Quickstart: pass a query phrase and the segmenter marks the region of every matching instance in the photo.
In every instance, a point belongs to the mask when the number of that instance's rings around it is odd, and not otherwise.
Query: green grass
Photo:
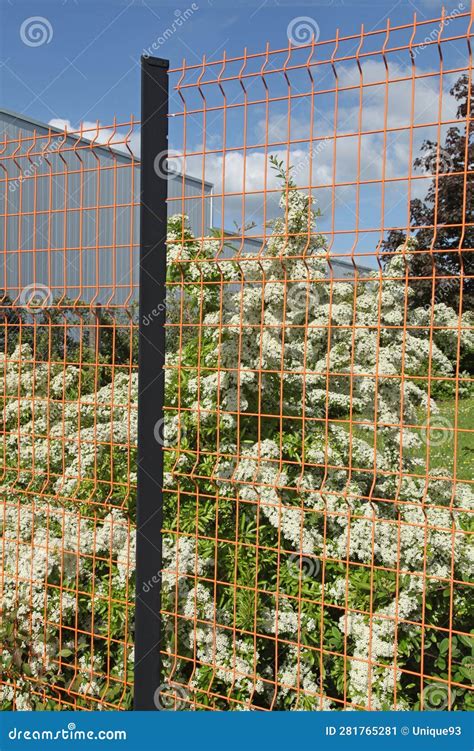
[[[430,472],[436,469],[444,469],[448,475],[461,481],[473,479],[474,445],[474,396],[458,400],[457,424],[455,420],[455,400],[436,400],[439,412],[430,414],[430,427],[429,431],[425,428],[408,428],[418,435],[422,443],[421,447],[413,451],[412,456],[421,459]],[[369,445],[373,445],[373,436],[355,426],[352,431],[353,436],[365,440]],[[417,420],[420,427],[427,424],[427,410],[420,408]],[[377,439],[378,450],[383,451],[384,437],[379,433]],[[409,456],[408,449],[404,447],[403,451],[405,458]],[[349,426],[345,424],[345,428],[349,433]],[[428,433],[430,440],[429,446],[427,441]],[[453,453],[456,446],[456,457]]]
[[[439,414],[430,416],[430,447],[427,443],[427,431],[423,429],[416,431],[424,443],[422,447],[413,454],[426,461],[430,470],[442,468],[448,470],[449,474],[460,480],[472,480],[472,468],[474,456],[474,397],[458,400],[457,420],[454,400],[438,401]],[[420,424],[426,423],[426,415],[422,412],[420,416]]]

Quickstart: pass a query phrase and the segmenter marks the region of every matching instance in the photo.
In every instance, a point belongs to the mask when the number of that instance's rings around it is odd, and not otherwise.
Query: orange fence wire
[[[293,19],[285,48],[181,66],[171,71],[170,155],[156,154],[155,168],[169,179],[166,416],[149,439],[154,451],[165,451],[163,572],[138,587],[162,587],[162,683],[155,692],[156,709],[464,709],[472,707],[472,567],[473,335],[472,18],[460,11],[439,18],[319,41],[316,27],[302,44],[307,19]],[[54,130],[7,133],[0,144],[1,328],[0,394],[2,407],[1,695],[4,708],[131,708],[133,637],[138,255],[138,162],[134,146],[137,121],[127,123],[66,134]]]
[[[2,500],[1,563],[1,702],[3,708],[34,709],[131,708],[133,673],[134,532],[136,469],[136,402],[137,398],[136,315],[138,249],[137,226],[139,164],[131,149],[136,123],[62,133],[52,128],[26,127],[24,122],[5,122],[0,148],[1,250],[0,270],[1,306],[1,496]]]
[[[322,41],[311,18],[295,18],[289,26],[287,47],[181,66],[172,71],[170,135],[172,167],[182,175],[183,191],[169,199],[166,415],[162,442],[166,456],[163,547],[163,682],[155,692],[158,709],[465,709],[472,705],[469,536],[472,523],[472,332],[473,166],[471,18],[460,10],[437,19],[376,30]],[[196,234],[184,218],[184,175],[190,173],[214,184],[212,226]],[[204,190],[193,199],[204,220],[207,197]]]

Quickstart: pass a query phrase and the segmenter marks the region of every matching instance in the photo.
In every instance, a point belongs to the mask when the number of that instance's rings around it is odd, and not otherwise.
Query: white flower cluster
[[[474,560],[465,529],[474,498],[468,485],[450,479],[447,470],[426,470],[418,456],[420,415],[435,415],[439,409],[421,374],[452,379],[457,348],[474,349],[471,319],[442,304],[420,309],[406,306],[413,292],[406,282],[407,253],[397,253],[367,280],[333,281],[325,239],[311,230],[315,218],[309,197],[292,189],[281,198],[284,217],[277,219],[258,257],[231,256],[218,240],[196,241],[180,216],[169,221],[170,296],[191,324],[183,333],[183,347],[167,355],[166,387],[170,418],[165,425],[167,528],[177,531],[164,537],[162,588],[168,611],[177,614],[165,624],[166,668],[197,692],[218,685],[217,692],[239,697],[237,707],[336,709],[329,671],[313,645],[326,644],[326,633],[311,641],[322,625],[320,601],[337,613],[332,638],[345,641],[348,703],[377,709],[410,708],[396,690],[402,674],[394,659],[397,639],[418,619],[432,581],[469,580]],[[129,451],[136,441],[136,375],[117,367],[106,386],[84,388],[84,367],[35,362],[30,344],[20,344],[12,354],[0,354],[0,391],[3,395],[2,426],[15,477],[0,487],[3,503],[1,592],[7,648],[2,651],[2,671],[16,676],[5,681],[5,699],[24,709],[31,708],[31,688],[23,663],[35,678],[59,679],[58,650],[71,660],[76,692],[102,705],[110,678],[129,678],[132,655],[128,645],[118,637],[115,657],[97,651],[94,640],[73,635],[107,628],[113,612],[129,606],[134,565],[134,533],[123,500],[136,478]],[[382,605],[371,607],[357,602],[359,580],[357,570],[404,571]],[[285,563],[282,551],[324,567],[326,578],[308,581]],[[249,550],[260,552],[255,580],[249,571],[245,585],[237,584],[241,566],[238,556]],[[232,512],[228,542],[217,526]],[[241,595],[247,624],[235,626]],[[267,551],[279,551],[272,564],[262,562]],[[181,489],[180,526],[176,526],[177,497]],[[216,509],[205,506],[214,488]],[[269,566],[261,585],[259,567]],[[338,654],[342,648],[333,645],[327,653]],[[121,629],[129,616],[118,614]],[[266,542],[258,542],[257,526]]]
[[[97,654],[106,643],[104,639],[87,638],[84,633],[102,633],[102,613],[110,608],[110,598],[128,608],[133,593],[130,587],[135,567],[135,535],[130,519],[122,509],[123,498],[114,495],[115,488],[128,487],[132,479],[123,475],[113,478],[113,461],[120,461],[136,440],[136,376],[117,372],[112,382],[98,389],[80,392],[79,385],[84,375],[79,366],[35,363],[31,347],[23,343],[9,355],[1,354],[0,392],[4,393],[3,426],[7,439],[8,465],[15,469],[16,481],[13,486],[6,477],[0,488],[3,510],[0,532],[2,555],[0,562],[0,597],[2,604],[2,672],[5,676],[6,698],[18,709],[32,709],[30,675],[45,681],[54,695],[54,682],[60,683],[64,664],[70,664],[76,692],[85,697],[95,697],[94,708],[99,708],[107,685],[108,663],[107,651]],[[113,668],[113,675],[123,679],[125,669],[129,680],[131,665],[124,634],[113,637],[125,643],[116,649],[124,654]],[[73,496],[85,483],[84,504]],[[104,578],[97,576],[102,566]],[[110,504],[107,511],[106,495]]]
[[[357,587],[350,574],[327,574],[326,585],[332,603],[349,611],[338,622],[349,649],[347,697],[356,706],[392,709],[401,670],[393,667],[396,638],[408,620],[417,618],[430,581],[452,577],[452,567],[465,582],[473,571],[473,552],[465,532],[468,511],[474,507],[474,496],[467,485],[449,480],[447,470],[430,470],[428,477],[416,450],[422,445],[417,425],[421,415],[439,412],[422,374],[451,379],[458,347],[474,351],[474,337],[471,317],[435,303],[430,309],[407,307],[414,290],[406,283],[409,252],[395,253],[384,267],[364,280],[332,281],[330,260],[323,237],[313,232],[314,216],[309,197],[292,189],[281,199],[285,217],[274,221],[272,233],[256,259],[240,254],[224,258],[218,242],[196,243],[180,217],[174,218],[170,278],[181,287],[203,324],[198,355],[191,349],[167,357],[171,372],[184,364],[188,370],[176,395],[177,384],[169,373],[169,401],[180,407],[189,447],[199,427],[201,447],[215,453],[214,437],[219,433],[219,453],[213,471],[220,497],[239,499],[275,532],[275,544],[311,559],[358,563],[411,574],[401,580],[396,596],[383,607],[353,614],[346,598],[353,598]],[[317,665],[300,652],[298,631],[312,623],[302,604],[288,598],[259,621],[259,629],[269,634],[287,635],[290,642],[276,676],[257,668],[257,656],[247,667],[248,706],[260,691],[273,706],[273,686],[280,683],[276,705],[297,709],[304,694],[315,697],[314,708],[330,706]],[[237,637],[215,628],[216,602],[212,589],[199,581],[205,566],[194,543],[187,554],[185,545],[169,582],[170,591],[189,574],[195,586],[172,604],[190,620],[188,645],[198,665],[235,668]],[[167,478],[167,488],[175,488],[189,476],[197,483],[196,453],[182,448]],[[273,418],[273,434],[260,436],[255,413]],[[235,676],[221,674],[222,684],[235,687]],[[234,613],[220,613],[219,623],[233,623]],[[167,446],[173,450],[176,431],[167,433]],[[408,708],[397,695],[397,708]],[[194,627],[196,617],[207,623]]]
[[[33,354],[29,344],[22,344],[10,355],[0,354],[1,372],[7,375],[0,375],[0,390],[6,395],[2,426],[7,435],[7,450],[18,457],[19,468],[25,478],[31,479],[31,471],[37,476],[57,476],[53,491],[61,496],[73,498],[83,481],[94,480],[94,473],[103,456],[110,452],[113,446],[127,446],[136,444],[136,412],[137,374],[117,371],[112,381],[95,392],[76,398],[67,398],[68,391],[78,384],[81,367],[40,364],[33,364]]]

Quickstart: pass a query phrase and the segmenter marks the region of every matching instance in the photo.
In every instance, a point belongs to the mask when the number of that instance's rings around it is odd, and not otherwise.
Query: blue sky
[[[389,17],[393,26],[411,22],[415,11],[419,20],[440,16],[442,3],[435,0],[394,1],[308,0],[304,4],[283,0],[183,0],[180,4],[149,0],[0,0],[0,90],[2,106],[42,121],[77,126],[82,121],[110,124],[116,115],[118,122],[127,121],[131,114],[139,118],[140,86],[139,58],[145,49],[170,60],[171,67],[199,62],[204,54],[208,60],[241,55],[245,45],[250,53],[263,51],[267,40],[273,50],[288,46],[288,29],[293,20],[303,17],[313,23],[321,40],[334,38],[338,26],[342,35],[358,34],[363,23],[365,31],[384,28]],[[404,226],[408,204],[407,182],[386,183],[383,207],[379,182],[363,188],[357,197],[354,186],[334,191],[323,186],[334,180],[331,146],[314,155],[313,184],[321,185],[317,198],[323,212],[320,228],[330,231],[332,227],[349,231],[333,248],[335,252],[347,252],[355,242],[356,214],[358,228]],[[275,185],[262,148],[226,154],[226,184],[220,183],[223,156],[216,153],[206,158],[205,175],[220,192],[241,194],[262,189],[265,175]],[[361,179],[380,180],[383,166],[387,177],[407,176],[408,172],[408,131],[390,135],[384,159],[380,158],[383,140],[380,134],[363,138]],[[262,227],[262,196],[233,197],[226,203],[224,223],[228,229],[234,221],[254,221]],[[436,122],[438,117],[439,83],[435,77],[417,84],[415,122]],[[391,87],[387,125],[408,127],[411,117],[409,84]],[[357,138],[339,140],[336,180],[350,182],[356,180]],[[377,86],[364,92],[363,130],[382,126],[384,86]],[[341,99],[338,131],[353,132],[358,118],[358,91]],[[277,143],[287,140],[285,103],[272,109],[269,125],[269,139]],[[292,111],[291,138],[309,139],[307,109],[303,101]],[[332,102],[321,97],[316,104],[320,137],[332,133]],[[25,24],[39,15],[46,41],[38,46],[25,43]],[[429,48],[417,57],[417,71],[438,70],[439,62],[435,48]],[[261,144],[265,137],[262,131],[262,113],[256,109],[249,127],[248,143]],[[456,77],[446,76],[443,82],[443,119],[454,117],[455,105],[448,91]],[[305,165],[300,175],[304,185],[308,171],[307,143],[291,149],[291,162]],[[218,149],[222,139],[222,122],[216,117],[206,136],[207,147]],[[381,56],[364,66],[365,80],[382,80],[384,76]],[[445,66],[466,65],[466,49],[451,49],[446,45]],[[408,54],[392,57],[390,77],[403,76],[409,68]],[[202,149],[202,134],[196,119],[188,134],[187,150]],[[227,141],[242,146],[242,122],[229,120]],[[414,155],[425,137],[436,139],[436,128],[425,127],[415,132]],[[372,252],[377,238],[369,234],[357,238],[358,252]],[[170,146],[179,152],[182,145],[179,130],[182,120],[172,121]],[[187,172],[200,175],[203,167],[200,157],[189,157],[184,167]],[[425,194],[429,180],[413,183],[411,196]],[[448,11],[468,9],[468,0],[444,3]],[[342,73],[349,84],[358,74],[354,64]],[[172,22],[191,7],[188,19],[176,29]],[[285,159],[286,147],[276,145],[270,152]],[[269,216],[277,211],[276,201],[269,201]],[[336,214],[331,218],[331,204],[335,204]],[[166,29],[174,31],[162,40]],[[171,101],[171,112],[179,106]]]
[[[103,123],[110,122],[115,113],[120,121],[132,114],[139,115],[139,57],[172,23],[177,9],[183,11],[191,5],[190,0],[170,3],[159,0],[32,0],[0,0],[1,13],[0,88],[2,105],[43,121],[63,117],[74,123],[99,119]],[[367,29],[383,26],[388,15],[397,24],[411,20],[415,11],[420,19],[439,14],[442,4],[436,0],[421,0],[396,2],[353,0],[308,0],[304,3],[293,3],[289,0],[248,1],[236,0],[197,0],[199,8],[186,23],[159,48],[156,55],[168,58],[172,65],[180,65],[183,58],[197,62],[204,54],[209,58],[218,57],[224,48],[229,55],[240,54],[246,44],[250,52],[262,50],[267,40],[273,48],[287,45],[286,29],[291,19],[298,16],[310,16],[317,21],[322,38],[332,37],[338,25],[346,34],[358,32],[362,22]],[[20,32],[22,21],[33,16],[42,16],[50,22],[53,34],[50,43],[31,48],[22,42]]]

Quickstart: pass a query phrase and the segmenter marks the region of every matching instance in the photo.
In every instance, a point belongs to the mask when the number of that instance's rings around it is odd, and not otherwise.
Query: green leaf
[[[439,650],[440,654],[444,654],[448,652],[450,640],[447,637],[440,642],[439,646]]]

